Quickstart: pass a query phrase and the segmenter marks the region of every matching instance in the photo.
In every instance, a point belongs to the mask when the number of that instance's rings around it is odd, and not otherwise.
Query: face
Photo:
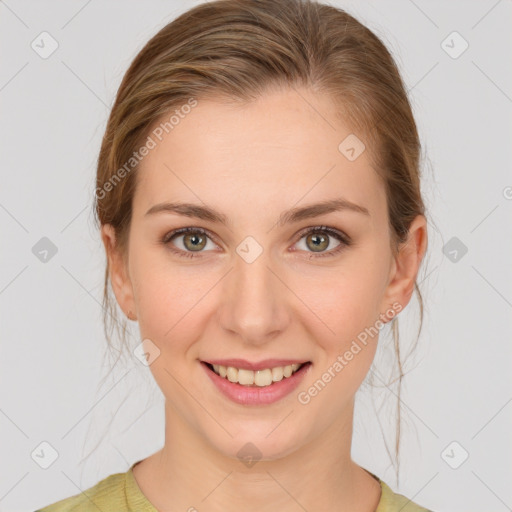
[[[391,254],[386,199],[383,183],[369,163],[368,149],[352,161],[337,148],[353,131],[334,117],[335,107],[330,98],[306,89],[284,89],[267,93],[255,102],[239,105],[202,100],[167,133],[143,159],[138,172],[126,265],[112,256],[112,285],[121,308],[136,314],[142,339],[149,339],[160,353],[149,366],[166,399],[167,420],[178,423],[219,453],[233,457],[249,442],[254,444],[265,459],[276,459],[348,427],[355,393],[368,372],[378,344],[378,327],[397,314],[408,303],[425,244],[424,220],[419,217],[412,227],[414,243],[398,259]],[[242,358],[241,367],[271,359],[284,363],[266,362],[265,368],[284,366],[286,362],[308,363],[293,375],[269,386],[243,386],[216,375],[203,363]],[[330,201],[358,206],[334,209],[308,207]],[[197,208],[158,208],[163,203],[187,203]],[[113,233],[105,225],[103,233],[105,245]],[[260,369],[260,384],[270,374]],[[269,372],[279,378],[280,369]],[[190,227],[190,232],[175,232]]]

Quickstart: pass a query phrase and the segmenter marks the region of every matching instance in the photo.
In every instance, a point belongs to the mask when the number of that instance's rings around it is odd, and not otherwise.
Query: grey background
[[[0,393],[0,511],[29,511],[77,493],[159,449],[163,442],[163,398],[148,370],[135,359],[118,363],[105,380],[113,362],[105,354],[101,306],[104,253],[92,216],[95,163],[108,112],[125,69],[144,44],[162,26],[198,2],[148,1],[35,1],[9,0],[0,2],[0,47],[1,157],[0,220],[2,237],[0,253]],[[512,303],[511,240],[512,178],[511,174],[512,96],[511,41],[512,1],[353,1],[329,2],[346,9],[380,36],[395,56],[407,84],[424,147],[423,188],[429,212],[429,255],[419,276],[426,304],[424,327],[417,350],[410,359],[401,397],[403,415],[400,487],[385,446],[394,449],[396,387],[359,392],[354,425],[353,458],[399,492],[434,511],[503,511],[512,509],[512,456],[511,309]],[[415,299],[400,316],[404,347],[414,342],[418,317]],[[60,45],[53,54],[44,60],[30,46],[46,30]],[[458,58],[450,57],[442,43],[455,30],[470,44]],[[46,236],[58,250],[43,263],[32,250]],[[42,442],[50,443],[59,457],[45,470],[34,453],[51,453]],[[374,368],[382,374],[390,355],[381,345]],[[453,262],[448,251],[466,245],[467,253]],[[136,324],[131,324],[131,346],[139,344]],[[462,41],[448,41],[456,52]],[[467,451],[468,457],[456,470],[448,464],[458,465]]]

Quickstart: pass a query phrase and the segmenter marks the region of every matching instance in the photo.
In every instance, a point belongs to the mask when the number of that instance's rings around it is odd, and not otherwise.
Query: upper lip
[[[293,359],[268,359],[257,362],[253,362],[237,358],[231,359],[218,359],[204,360],[204,362],[214,365],[219,365],[227,367],[233,367],[239,369],[245,369],[254,371],[295,364],[301,364],[309,362],[309,361]]]

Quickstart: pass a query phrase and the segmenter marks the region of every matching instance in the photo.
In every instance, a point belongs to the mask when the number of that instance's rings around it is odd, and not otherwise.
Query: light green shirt
[[[113,474],[102,480],[92,487],[79,494],[66,498],[40,509],[34,512],[96,512],[100,511],[109,512],[158,512],[142,492],[137,483],[132,472],[133,468],[139,461],[131,466],[127,472]],[[372,473],[368,472],[379,481],[382,490],[381,497],[376,512],[432,512],[407,499],[404,495],[394,493],[389,486]]]

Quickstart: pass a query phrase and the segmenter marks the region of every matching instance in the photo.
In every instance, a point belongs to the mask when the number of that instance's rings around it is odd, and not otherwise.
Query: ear
[[[427,223],[424,215],[418,215],[411,224],[407,240],[400,245],[398,254],[394,257],[389,279],[381,305],[382,318],[386,318],[386,321],[390,321],[394,316],[385,316],[387,311],[394,309],[397,314],[406,307],[410,300],[414,291],[414,287],[419,268],[427,248]]]
[[[106,224],[101,227],[101,237],[106,251],[109,268],[111,284],[117,301],[122,310],[129,319],[136,320],[136,310],[132,285],[129,276],[127,266],[121,253],[116,243],[115,231],[112,225]]]

